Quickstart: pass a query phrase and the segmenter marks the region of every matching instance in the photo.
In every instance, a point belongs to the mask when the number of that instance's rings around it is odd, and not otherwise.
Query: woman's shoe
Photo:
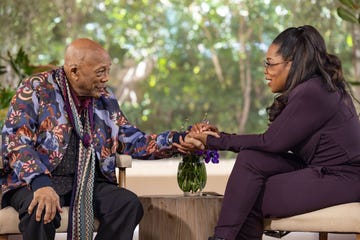
[[[226,240],[223,238],[213,237],[209,237],[208,240]]]

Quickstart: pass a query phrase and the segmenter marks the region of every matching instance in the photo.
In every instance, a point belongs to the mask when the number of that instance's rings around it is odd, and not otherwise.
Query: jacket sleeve
[[[185,133],[174,131],[165,131],[161,133],[157,134],[153,133],[146,133],[142,131],[134,125],[130,123],[123,113],[120,109],[119,105],[115,98],[112,96],[109,103],[112,105],[113,113],[116,117],[114,119],[118,128],[118,141],[119,143],[118,152],[124,154],[130,155],[136,159],[154,159],[167,158],[179,153],[173,146],[172,148],[172,142],[179,142],[179,138],[185,136]]]
[[[35,89],[31,83],[31,78],[23,81],[22,85],[18,88],[16,93],[11,102],[7,118],[2,131],[2,140],[3,138],[2,150],[4,161],[5,171],[13,170],[20,180],[25,182],[28,184],[37,176],[48,173],[46,166],[41,161],[35,149],[36,136],[36,132],[38,124],[38,103],[39,99],[36,93]]]
[[[311,136],[320,128],[321,128],[328,119],[336,113],[338,104],[340,100],[340,95],[338,92],[330,93],[322,86],[319,79],[312,79],[298,86],[290,95],[287,106],[283,110],[279,116],[272,122],[267,130],[261,134],[255,134],[243,135],[222,133],[220,138],[217,138],[209,136],[207,140],[207,144],[210,149],[227,150],[238,152],[243,149],[251,149],[272,152],[286,152],[290,150],[295,146]]]
[[[166,131],[158,134],[148,133],[148,134],[143,132],[135,126],[128,124],[121,126],[120,141],[123,146],[123,153],[131,155],[134,159],[154,159],[167,158],[172,156],[179,152],[171,146],[171,139],[179,138],[180,133],[173,131]]]

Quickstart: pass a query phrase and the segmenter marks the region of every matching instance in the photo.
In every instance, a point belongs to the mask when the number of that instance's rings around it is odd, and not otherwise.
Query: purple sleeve
[[[336,92],[332,93],[328,92],[321,84],[320,79],[311,79],[294,89],[289,98],[287,106],[283,110],[281,114],[274,120],[266,131],[262,134],[241,135],[222,133],[220,138],[209,136],[207,140],[207,144],[210,149],[227,150],[238,152],[243,149],[252,149],[270,152],[283,152],[291,150],[294,146],[300,143],[314,134],[332,115],[336,113],[340,98],[340,94]]]

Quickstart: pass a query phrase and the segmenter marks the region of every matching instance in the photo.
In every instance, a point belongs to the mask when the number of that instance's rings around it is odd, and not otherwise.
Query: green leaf
[[[339,0],[341,3],[348,7],[352,9],[354,9],[354,2],[351,0]]]
[[[349,11],[342,7],[338,7],[337,10],[337,14],[338,12],[339,17],[346,21],[354,23],[358,23],[358,19]]]
[[[15,93],[15,89],[9,88],[1,88],[0,91],[0,109],[7,108],[9,106],[11,99]]]

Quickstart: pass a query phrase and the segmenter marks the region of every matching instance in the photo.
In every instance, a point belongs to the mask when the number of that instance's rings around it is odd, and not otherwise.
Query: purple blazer
[[[244,149],[249,149],[275,153],[292,152],[307,165],[318,166],[330,166],[359,165],[360,161],[360,122],[350,96],[347,94],[343,96],[338,92],[329,92],[323,84],[321,78],[317,77],[308,80],[295,88],[290,95],[286,106],[278,117],[272,122],[267,130],[261,134],[242,135],[222,133],[220,138],[208,136],[207,144],[210,149],[227,150],[238,152]]]

